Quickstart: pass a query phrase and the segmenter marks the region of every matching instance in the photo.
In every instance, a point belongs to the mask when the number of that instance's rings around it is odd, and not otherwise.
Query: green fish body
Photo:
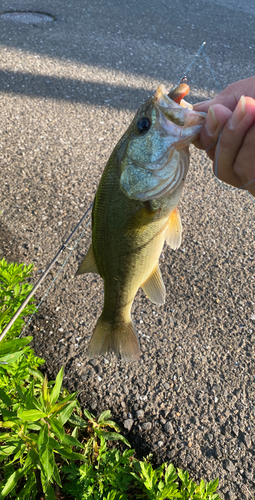
[[[149,299],[156,304],[165,304],[165,289],[158,263],[165,241],[174,249],[180,246],[182,228],[177,206],[181,196],[189,164],[189,143],[198,136],[205,113],[197,113],[172,101],[170,96],[165,93],[164,87],[160,86],[153,97],[149,99],[140,107],[132,123],[115,148],[103,172],[93,205],[92,222],[92,244],[77,273],[97,272],[104,279],[104,307],[89,345],[88,356],[92,357],[109,352],[113,352],[125,361],[136,361],[140,354],[139,341],[131,317],[131,306],[138,290],[141,286]],[[174,95],[180,95],[177,88]]]

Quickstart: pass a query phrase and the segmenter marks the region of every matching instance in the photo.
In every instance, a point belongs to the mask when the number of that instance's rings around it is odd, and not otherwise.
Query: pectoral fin
[[[143,289],[146,295],[153,303],[158,304],[164,304],[165,302],[165,294],[166,296],[165,288],[160,269],[158,265],[156,267],[150,276],[147,280],[142,286]]]
[[[166,243],[174,250],[178,249],[181,245],[182,227],[180,215],[177,207],[175,209],[171,214],[169,218],[165,237],[166,239]]]
[[[95,273],[99,274],[99,273],[95,259],[94,254],[92,243],[87,253],[81,263],[76,274],[76,276],[81,274],[88,273]]]

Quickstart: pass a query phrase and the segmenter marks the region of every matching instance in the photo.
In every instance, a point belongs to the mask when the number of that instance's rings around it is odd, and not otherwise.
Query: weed
[[[10,264],[3,258],[0,262],[0,332],[4,329],[27,296],[33,287],[25,281],[32,276],[33,264],[27,266],[24,263],[19,265],[15,263]],[[19,335],[22,327],[25,323],[21,316],[19,316],[11,328],[8,334],[8,338],[14,338]],[[23,311],[23,315],[25,316],[32,313],[35,309],[33,301],[30,301]]]

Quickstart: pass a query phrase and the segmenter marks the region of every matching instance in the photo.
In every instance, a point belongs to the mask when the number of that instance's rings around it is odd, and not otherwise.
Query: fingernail
[[[233,129],[240,123],[243,118],[245,114],[245,97],[243,96],[242,95],[231,117],[229,121],[229,128]]]
[[[214,111],[212,107],[210,107],[207,114],[205,126],[206,130],[208,134],[209,135],[213,136],[218,126],[218,122],[215,116],[215,115]]]

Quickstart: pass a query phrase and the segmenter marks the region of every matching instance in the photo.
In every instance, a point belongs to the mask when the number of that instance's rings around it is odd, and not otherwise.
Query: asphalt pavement
[[[156,463],[167,460],[189,471],[195,480],[220,478],[220,497],[225,500],[252,499],[255,495],[255,397],[254,224],[255,203],[249,195],[222,184],[213,176],[211,164],[205,153],[192,148],[190,168],[183,197],[179,206],[184,229],[182,247],[175,252],[165,247],[160,263],[167,293],[166,304],[161,308],[151,304],[140,289],[133,306],[133,318],[139,332],[142,354],[138,363],[127,364],[112,357],[87,360],[86,350],[103,302],[102,280],[95,275],[73,277],[91,241],[91,226],[87,229],[27,329],[27,333],[33,333],[35,351],[45,359],[49,378],[65,365],[65,384],[68,390],[79,390],[81,404],[97,415],[104,409],[110,409],[140,457],[152,451]],[[2,253],[9,261],[34,262],[34,283],[38,279],[92,201],[103,169],[112,150],[130,122],[140,103],[163,82],[169,89],[186,73],[191,90],[189,99],[192,103],[215,95],[230,83],[255,74],[254,33],[255,10],[254,1],[183,1],[178,0],[80,1],[14,0],[1,2],[0,11],[35,11],[55,16],[52,22],[26,24],[0,18],[0,179],[0,246]],[[68,255],[67,250],[35,296],[38,303]],[[195,57],[205,40],[204,52]]]

